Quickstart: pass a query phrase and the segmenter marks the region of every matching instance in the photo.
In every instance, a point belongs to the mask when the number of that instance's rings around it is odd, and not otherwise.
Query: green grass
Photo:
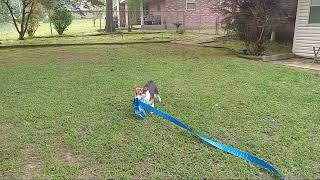
[[[62,36],[58,36],[55,32],[52,36],[45,32],[51,32],[48,28],[43,26],[50,26],[47,24],[42,24],[37,32],[33,38],[27,38],[22,41],[17,39],[17,33],[14,31],[8,31],[11,37],[12,38],[7,39],[3,38],[9,36],[2,36],[0,47],[3,46],[28,45],[68,44],[75,44],[98,43],[113,43],[137,42],[160,41],[165,41],[185,39],[191,38],[197,36],[193,33],[183,34],[183,35],[171,32],[162,32],[146,31],[148,32],[135,31],[131,33],[121,32],[123,33],[113,34],[99,35],[95,30],[96,28],[92,27],[91,21],[85,20],[81,20],[84,21],[79,23],[80,19],[72,24],[68,31]]]
[[[267,48],[265,52],[266,55],[280,54],[285,53],[292,53],[292,44],[288,45],[288,44],[273,42],[274,43],[269,43],[267,46]]]
[[[162,41],[168,41],[176,39],[188,38],[187,36],[169,33],[164,33],[146,34],[140,33],[142,34],[113,34],[94,36],[61,36],[34,38],[29,38],[22,41],[20,40],[8,40],[4,41],[0,44],[0,48],[2,46],[29,45],[36,45],[69,44],[77,44],[100,43],[114,43],[139,42]]]
[[[163,103],[156,106],[180,119],[198,132],[224,143],[231,145],[259,156],[276,166],[290,179],[311,178],[320,178],[320,137],[320,78],[318,74],[295,70],[284,67],[244,60],[230,55],[226,51],[199,47],[164,44],[148,45],[96,46],[0,50],[0,178],[51,178],[55,179],[76,178],[134,178],[159,179],[242,178],[273,178],[271,174],[234,156],[224,153],[203,143],[189,134],[169,123],[153,115],[144,121],[135,118],[132,105],[135,85],[142,85],[148,80],[153,79],[157,81],[162,93]]]
[[[71,24],[65,32],[65,35],[78,35],[78,36],[82,35],[95,34],[100,27],[99,24],[99,20],[96,21],[96,25],[94,28],[93,24],[93,20],[84,19],[78,20],[80,19],[76,20],[73,20],[72,24]],[[5,30],[0,31],[0,39],[4,40],[8,39],[10,40],[14,40],[18,39],[18,34],[15,29],[13,25],[12,24],[10,29],[8,26]],[[51,32],[50,25],[49,23],[40,23],[40,25],[38,29],[34,35],[40,37],[45,36],[51,36]],[[55,31],[54,27],[52,33],[53,36],[57,36],[59,34]],[[103,29],[105,25],[103,21],[102,20],[102,27]],[[26,36],[27,38],[27,33]]]
[[[0,46],[30,45],[57,44],[67,44],[102,43],[108,43],[150,41],[163,41],[174,40],[189,39],[195,37],[200,35],[198,34],[215,34],[215,29],[209,29],[191,30],[184,34],[183,35],[175,33],[175,30],[144,30],[138,29],[134,30],[130,33],[126,30],[122,29],[118,34],[95,36],[99,34],[99,20],[96,20],[96,26],[93,26],[93,20],[87,19],[75,19],[65,32],[63,36],[59,36],[54,28],[51,35],[50,24],[48,23],[41,23],[33,38],[29,38],[26,33],[26,39],[22,41],[18,39],[18,34],[15,29],[13,25],[7,24],[3,27],[0,27]],[[103,20],[101,26],[103,30],[105,25]],[[220,29],[221,33],[223,33]]]
[[[237,52],[242,53],[243,49],[247,48],[246,47],[244,42],[234,38],[223,37],[219,39],[218,39],[214,42],[206,43],[205,45],[211,46],[215,46],[224,47],[231,49]],[[292,48],[291,45],[286,44],[282,43],[273,42],[271,43],[266,44],[266,48],[264,54],[267,55],[281,54],[286,53],[290,53],[292,52]]]
[[[0,29],[0,46],[25,45],[29,45],[56,44],[65,44],[74,43],[78,44],[89,43],[103,43],[110,42],[108,43],[123,42],[150,41],[157,41],[182,39],[190,38],[196,36],[196,33],[187,33],[183,35],[177,34],[173,31],[167,31],[139,30],[135,30],[131,33],[125,30],[120,31],[124,34],[118,34],[98,36],[91,36],[99,34],[96,30],[100,29],[99,24],[99,20],[96,20],[96,26],[93,26],[93,21],[89,19],[85,19],[79,20],[73,20],[72,24],[68,28],[65,32],[63,36],[59,36],[54,28],[51,35],[50,24],[48,23],[41,23],[33,38],[29,38],[26,33],[26,39],[22,41],[18,40],[18,34],[13,26],[8,24],[4,27]],[[102,30],[105,25],[102,20]]]

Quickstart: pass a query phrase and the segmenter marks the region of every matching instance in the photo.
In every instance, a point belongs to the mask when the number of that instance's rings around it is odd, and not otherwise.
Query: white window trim
[[[186,10],[196,10],[196,0],[192,0],[195,1],[193,3],[195,4],[195,9],[188,9],[188,1],[189,1],[191,0],[185,0],[186,4]],[[190,2],[190,4],[191,3],[193,2]]]
[[[320,7],[320,5],[312,5],[312,0],[310,0],[309,3],[309,12],[308,16],[309,14],[308,19],[308,24],[311,25],[318,25],[316,26],[320,25],[320,23],[310,23],[310,17],[311,11],[311,7]]]

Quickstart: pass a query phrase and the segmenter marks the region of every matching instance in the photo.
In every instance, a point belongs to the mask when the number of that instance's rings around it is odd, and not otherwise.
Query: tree
[[[272,31],[272,27],[277,25],[280,21],[284,11],[280,9],[278,5],[276,0],[219,0],[214,6],[214,10],[218,12],[224,16],[223,22],[226,24],[226,28],[234,32],[246,43],[247,49],[249,54],[256,55],[260,55],[264,52],[266,42],[268,41]]]
[[[4,3],[3,4],[1,0],[0,3],[0,23],[7,22],[9,19],[10,18],[8,10]]]
[[[114,31],[113,20],[113,0],[106,0],[106,20],[105,31],[109,33]]]
[[[37,3],[36,0],[22,0],[21,5],[21,11],[18,18],[16,16],[17,12],[16,14],[12,1],[8,0],[1,0],[1,1],[7,8],[12,19],[14,25],[19,35],[19,40],[23,40],[28,26],[29,21],[34,9],[35,4]]]
[[[54,8],[53,12],[50,13],[50,21],[53,23],[54,27],[58,33],[60,35],[64,34],[63,33],[72,22],[72,13],[63,5],[59,5]]]

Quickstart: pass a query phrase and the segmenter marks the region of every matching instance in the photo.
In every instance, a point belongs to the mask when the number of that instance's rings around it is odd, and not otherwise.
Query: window
[[[310,24],[313,23],[320,23],[320,0],[311,0],[310,14],[309,18],[309,22]]]
[[[195,10],[196,8],[196,0],[186,0],[186,9],[189,10]]]

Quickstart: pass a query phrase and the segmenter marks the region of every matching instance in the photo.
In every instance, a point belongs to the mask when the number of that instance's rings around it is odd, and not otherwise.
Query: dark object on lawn
[[[176,33],[183,34],[184,32],[184,30],[180,28],[182,25],[182,23],[178,22],[172,24],[176,26]]]
[[[249,54],[249,50],[245,48],[245,49],[242,50],[242,52],[244,55],[248,55]]]

